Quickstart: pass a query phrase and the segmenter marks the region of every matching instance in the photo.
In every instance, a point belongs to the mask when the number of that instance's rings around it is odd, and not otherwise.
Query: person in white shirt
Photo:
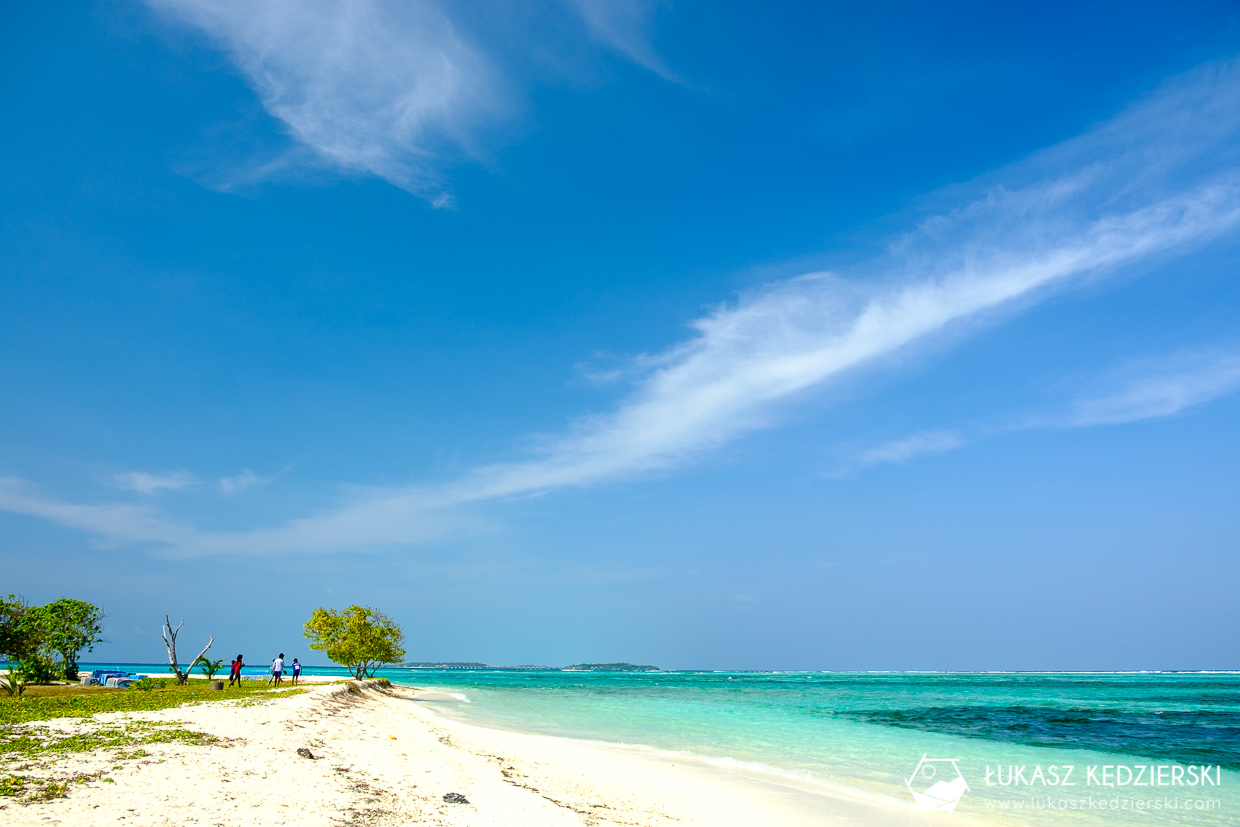
[[[278,657],[274,660],[271,668],[272,672],[272,677],[270,683],[278,687],[282,682],[282,674],[284,667],[284,653],[280,653]]]

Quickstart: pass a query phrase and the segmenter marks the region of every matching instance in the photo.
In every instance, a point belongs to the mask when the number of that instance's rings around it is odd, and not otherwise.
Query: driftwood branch
[[[191,664],[191,666],[187,668],[187,677],[193,666],[192,664],[197,664],[200,659],[202,658],[206,651],[210,649],[214,642],[213,636],[211,636],[208,642]]]
[[[171,626],[170,619],[166,614],[165,624],[161,632],[168,654],[170,666],[176,677],[178,685],[186,684],[194,665],[211,647],[215,641],[212,635],[207,644],[194,660],[190,664],[184,672],[180,669],[176,652],[176,642],[178,633],[183,625],[182,620],[174,630]]]
[[[166,614],[165,620],[165,624],[161,631],[168,655],[170,666],[176,676],[178,684],[182,684],[185,682],[180,671],[176,651],[176,638],[183,624],[183,620],[174,630],[171,626],[170,619]]]

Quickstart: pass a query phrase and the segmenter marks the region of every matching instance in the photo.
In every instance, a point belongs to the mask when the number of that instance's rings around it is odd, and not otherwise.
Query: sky
[[[403,624],[409,660],[532,664],[628,661],[685,669],[1240,669],[1240,507],[1240,12],[1229,2],[1038,4],[655,3],[632,0],[493,2],[119,0],[13,6],[0,38],[0,408],[0,589],[39,604],[66,595],[103,606],[107,639],[88,660],[158,662],[164,616],[185,624],[181,639],[256,662],[280,652],[319,664],[300,632],[314,607],[375,606]]]

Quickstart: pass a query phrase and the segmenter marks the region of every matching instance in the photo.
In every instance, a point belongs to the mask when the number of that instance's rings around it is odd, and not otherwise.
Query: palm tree
[[[200,666],[204,674],[208,680],[214,680],[215,674],[222,669],[223,663],[223,659],[212,660],[208,659],[204,656],[200,655],[192,666]]]

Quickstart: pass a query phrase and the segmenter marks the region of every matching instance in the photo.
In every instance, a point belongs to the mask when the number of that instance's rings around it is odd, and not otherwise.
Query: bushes
[[[36,651],[19,662],[18,673],[24,682],[30,684],[37,684],[48,683],[62,677],[63,673],[56,663],[42,651]]]
[[[129,690],[151,691],[153,689],[164,689],[168,683],[164,680],[157,680],[153,679],[148,676],[145,676],[129,685]]]
[[[25,685],[14,672],[10,671],[5,676],[0,682],[0,689],[3,689],[10,697],[19,698],[24,694],[25,689]]]
[[[102,609],[86,602],[70,598],[61,598],[41,606],[31,606],[22,598],[11,594],[6,598],[0,598],[0,652],[18,665],[16,670],[27,683],[46,683],[59,678],[76,681],[78,677],[78,658],[81,653],[92,651],[94,645],[103,641],[101,634]]]

